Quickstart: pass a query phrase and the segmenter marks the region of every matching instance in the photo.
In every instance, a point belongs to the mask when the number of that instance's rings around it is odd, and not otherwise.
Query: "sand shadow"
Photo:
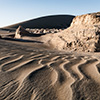
[[[40,41],[31,40],[28,40],[24,39],[26,40],[22,39],[18,39],[8,38],[0,38],[0,39],[5,40],[15,41],[22,42],[29,42],[40,43],[44,43]]]

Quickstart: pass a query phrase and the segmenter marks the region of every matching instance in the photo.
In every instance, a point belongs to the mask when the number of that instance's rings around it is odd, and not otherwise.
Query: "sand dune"
[[[52,50],[42,49],[40,50],[31,46],[25,45],[22,46],[22,44],[18,42],[13,43],[8,41],[2,40],[0,40],[0,91],[0,100],[98,100],[100,99],[99,92],[100,94],[100,89],[99,83],[100,85],[99,76],[100,78],[100,73],[98,69],[100,65],[100,61],[98,59],[100,56],[96,56],[100,54],[91,54],[93,53],[87,54],[80,54],[78,55],[73,52],[63,52]],[[9,51],[9,47],[10,45],[10,49]],[[34,45],[38,45],[38,42],[37,44]]]
[[[24,27],[25,28],[58,28],[58,29],[60,28],[64,28],[69,27],[72,21],[72,19],[76,16],[68,15],[50,15],[52,16],[47,16],[34,19],[33,19],[26,21],[22,22],[12,25],[4,27],[2,27],[7,29],[12,28],[18,28],[20,25]]]
[[[48,17],[44,17],[24,22],[6,27],[4,27],[9,29],[0,29],[0,100],[100,100],[100,95],[99,97],[100,91],[100,52],[91,53],[81,52],[82,49],[84,49],[84,45],[79,48],[81,42],[74,42],[71,44],[66,44],[69,48],[68,50],[64,50],[63,46],[66,46],[65,42],[69,42],[65,39],[71,40],[76,39],[77,41],[77,37],[73,38],[74,34],[72,30],[73,30],[72,26],[70,29],[70,27],[64,30],[59,29],[61,30],[60,31],[55,29],[54,28],[62,28],[68,27],[68,26],[71,22],[73,16],[50,16]],[[94,32],[94,36],[93,38],[91,33],[89,33],[89,34],[91,38],[87,39],[88,36],[86,36],[85,40],[94,41],[94,39],[97,39],[98,41],[95,41],[97,46],[99,47],[99,40],[98,34],[95,33],[98,31]],[[79,25],[77,23],[80,18],[84,21],[81,22],[85,23],[84,19],[86,16],[83,18],[82,16],[76,18],[75,17],[76,21],[74,19],[73,24],[76,24],[75,29],[78,29],[77,25]],[[74,43],[76,47],[80,50],[80,52],[76,51],[71,51],[71,47],[73,47],[73,43]],[[28,27],[30,28],[25,30],[25,29],[20,26],[16,31],[16,29],[20,24],[26,28]],[[70,30],[72,34],[67,35],[63,33],[69,32]],[[93,24],[95,20],[98,22],[98,17],[96,20],[93,16]],[[91,32],[91,28],[89,28],[86,32]],[[62,48],[60,52],[57,48],[57,47]],[[87,15],[90,19],[91,21],[91,15]],[[90,47],[94,46],[95,45],[90,45],[89,49],[91,49]],[[54,29],[44,29],[47,28],[53,28]],[[56,20],[61,19],[59,22]],[[49,23],[47,25],[47,23],[49,19]],[[35,25],[34,27],[35,23],[39,23]],[[36,27],[39,29],[34,29]],[[82,33],[81,31],[79,35]],[[65,35],[64,39],[63,37]],[[67,20],[65,19],[68,18]],[[92,22],[88,23],[89,24]],[[83,24],[81,25],[84,26]],[[86,45],[87,41],[85,44]]]

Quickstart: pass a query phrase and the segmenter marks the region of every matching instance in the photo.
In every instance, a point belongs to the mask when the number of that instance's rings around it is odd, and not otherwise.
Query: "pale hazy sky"
[[[52,15],[65,14],[76,15],[74,16],[78,15],[85,14],[85,13],[98,12],[100,11],[100,0],[0,0],[0,27],[6,26],[12,24],[17,23],[22,21],[31,19],[43,16]]]

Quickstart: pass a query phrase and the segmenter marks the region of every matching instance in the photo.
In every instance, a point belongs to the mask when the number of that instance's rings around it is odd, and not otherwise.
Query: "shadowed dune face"
[[[76,16],[66,15],[53,15],[55,16],[50,16],[42,17],[35,19],[27,21],[12,25],[11,25],[3,28],[18,28],[18,26],[23,26],[25,28],[55,28],[60,29],[61,28],[65,28],[69,27],[72,21],[72,19]]]
[[[0,41],[0,91],[0,100],[100,100],[100,94],[99,96],[100,90],[100,74],[99,70],[100,68],[100,56],[90,55],[83,55],[71,53],[64,52],[60,52],[49,50],[43,50],[42,47],[39,50],[34,47],[24,45],[24,46],[9,42],[1,40]],[[9,49],[10,46],[10,51]]]
[[[90,50],[92,45],[94,47],[93,43],[97,40],[99,40],[100,38],[100,33],[98,25],[97,24],[97,28],[93,25],[92,29],[95,27],[94,31],[92,30],[90,32],[91,26],[89,29],[85,25],[86,30],[81,32],[82,31],[78,30],[77,24],[79,19],[83,20],[82,21],[81,23],[85,23],[86,25],[86,20],[81,16],[80,18],[79,15],[76,19],[76,24],[74,19],[72,26],[60,32],[55,34],[54,31],[49,34],[43,29],[40,30],[44,33],[41,33],[38,29],[39,33],[35,32],[37,30],[30,29],[26,30],[20,26],[16,31],[15,33],[11,32],[10,33],[8,29],[6,30],[2,30],[0,33],[0,88],[0,100],[100,100],[100,53],[90,53],[74,52],[70,51],[72,48],[74,49],[81,46],[81,47],[84,46],[88,43],[86,42],[82,46],[82,41],[79,41],[79,39],[85,40],[91,43],[89,48],[88,44],[87,46]],[[44,28],[50,27],[57,28],[64,26],[69,25],[68,23],[64,24],[65,23],[61,24],[66,19],[62,19],[66,16],[52,16],[48,17],[45,17],[21,23],[17,24],[7,27],[8,28],[15,28],[21,25],[25,27],[27,27],[27,25],[31,25],[28,27],[34,27],[33,22],[39,23],[37,25],[41,25],[37,28],[45,27]],[[57,51],[57,50],[52,47],[60,48],[60,50],[65,49],[66,45],[69,48],[69,51]],[[84,17],[90,19],[90,22],[87,24],[90,24],[91,20],[91,15],[87,16],[89,17]],[[95,18],[96,17],[92,17],[93,18],[94,18],[93,22],[94,24]],[[47,23],[48,19],[52,21]],[[83,35],[83,33],[89,33],[88,35],[86,34]],[[74,40],[76,40],[74,42],[70,43],[70,42]],[[72,18],[72,16],[67,16],[68,17]],[[99,19],[100,18],[97,18],[97,23]],[[98,42],[98,44],[95,44],[100,47]],[[45,36],[40,36],[45,34]],[[44,24],[42,23],[44,20]],[[75,37],[75,33],[76,31],[76,35]],[[69,22],[71,21],[70,19]],[[75,27],[73,26],[76,25]],[[74,43],[75,45],[72,44]]]

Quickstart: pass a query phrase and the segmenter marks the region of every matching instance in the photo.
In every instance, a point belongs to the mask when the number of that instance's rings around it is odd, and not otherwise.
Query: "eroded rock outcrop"
[[[21,38],[23,36],[27,36],[31,34],[27,31],[21,26],[19,26],[16,30],[15,34],[15,38]]]
[[[86,15],[77,16],[74,18],[72,22],[70,27],[61,32],[60,32],[57,34],[51,34],[46,36],[46,39],[44,35],[43,40],[46,44],[47,43],[51,45],[55,48],[61,50],[73,50],[84,51],[89,52],[100,51],[100,12],[96,12],[98,13],[84,14]]]
[[[83,26],[88,27],[95,24],[100,23],[100,12],[96,12],[98,13],[92,13],[79,16],[76,16],[73,20],[71,24],[71,26]]]

